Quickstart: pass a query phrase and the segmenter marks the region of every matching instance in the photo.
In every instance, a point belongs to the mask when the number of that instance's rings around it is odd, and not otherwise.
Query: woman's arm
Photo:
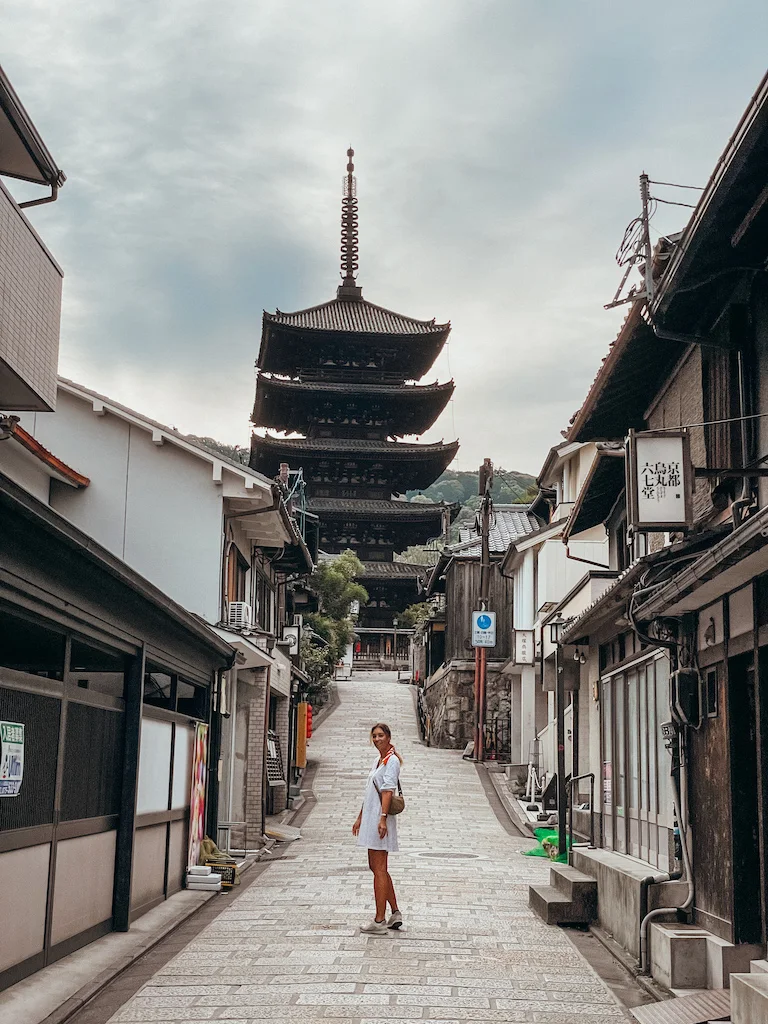
[[[381,791],[381,808],[382,812],[378,824],[378,833],[380,838],[384,839],[388,833],[387,816],[391,803],[392,797],[392,791]]]

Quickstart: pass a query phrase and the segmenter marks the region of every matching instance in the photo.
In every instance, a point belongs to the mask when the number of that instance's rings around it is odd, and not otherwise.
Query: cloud
[[[755,0],[648,3],[643,10],[600,0],[533,5],[514,0],[293,0],[226,0],[214,7],[199,0],[108,0],[53,6],[41,0],[8,0],[4,10],[3,65],[68,179],[58,203],[29,212],[66,272],[61,372],[181,429],[246,443],[262,308],[298,309],[331,298],[338,280],[339,191],[348,143],[356,147],[361,219],[361,280],[366,298],[404,313],[453,321],[451,344],[427,379],[452,373],[458,385],[454,401],[425,439],[460,436],[459,465],[472,467],[488,455],[506,467],[534,472],[580,403],[622,316],[602,310],[619,281],[613,257],[625,225],[637,213],[637,176],[643,168],[663,179],[703,185],[762,74],[768,10]],[[681,227],[686,211],[672,207],[656,216],[661,231]]]

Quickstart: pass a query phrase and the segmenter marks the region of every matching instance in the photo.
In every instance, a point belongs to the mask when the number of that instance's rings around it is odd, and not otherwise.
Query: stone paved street
[[[304,839],[295,843],[250,887],[228,908],[113,1017],[113,1021],[271,1021],[370,1024],[387,1021],[471,1021],[612,1024],[629,1019],[562,930],[548,928],[527,910],[527,884],[546,878],[546,863],[519,855],[527,840],[510,838],[495,818],[474,766],[455,752],[427,749],[418,742],[411,689],[384,676],[340,683],[341,704],[320,727],[311,741],[311,756],[319,765],[314,788],[318,801],[303,827]],[[372,916],[372,887],[364,851],[356,847],[350,831],[373,754],[366,737],[372,722],[383,719],[392,727],[394,740],[405,760],[402,777],[408,808],[400,819],[400,852],[389,859],[405,922],[403,931],[383,937],[361,936],[358,926]]]

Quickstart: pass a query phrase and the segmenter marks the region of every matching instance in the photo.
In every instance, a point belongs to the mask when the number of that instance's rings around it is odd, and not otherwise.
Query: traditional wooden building
[[[443,534],[455,509],[444,504],[405,501],[405,491],[427,488],[454,459],[459,442],[422,444],[399,439],[426,431],[445,408],[454,390],[453,381],[423,385],[415,383],[429,370],[446,342],[451,325],[414,319],[367,302],[356,280],[358,244],[356,182],[350,149],[342,205],[342,281],[334,300],[293,313],[264,313],[262,339],[257,365],[259,372],[252,421],[255,427],[304,435],[290,437],[254,432],[250,466],[272,477],[283,463],[302,468],[309,498],[308,509],[320,518],[319,547],[328,555],[352,549],[367,567],[363,582],[371,595],[368,607],[361,610],[359,656],[389,659],[395,655],[394,617],[418,597],[418,579],[424,567],[394,562],[395,553]]]

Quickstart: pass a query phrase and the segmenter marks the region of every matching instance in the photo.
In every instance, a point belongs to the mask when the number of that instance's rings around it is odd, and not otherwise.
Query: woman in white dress
[[[388,853],[398,851],[396,817],[388,814],[393,794],[398,789],[399,775],[402,760],[392,744],[391,731],[385,723],[377,723],[371,730],[371,740],[378,752],[367,781],[363,804],[352,829],[353,835],[358,837],[358,845],[368,849],[368,863],[374,877],[375,918],[362,927],[361,931],[368,934],[385,935],[389,929],[399,929],[403,922],[398,906],[392,880],[388,871]],[[387,902],[391,909],[390,918],[386,918]]]

